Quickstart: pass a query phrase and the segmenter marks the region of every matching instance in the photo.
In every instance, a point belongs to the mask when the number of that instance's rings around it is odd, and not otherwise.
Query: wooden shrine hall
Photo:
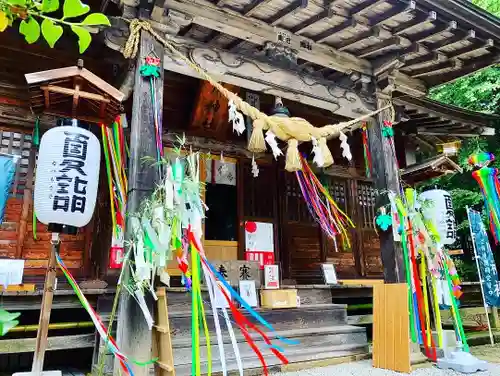
[[[130,0],[104,2],[88,1],[92,9],[100,9],[111,17],[112,25],[96,38],[83,58],[87,69],[124,93],[123,111],[128,119],[127,135],[142,117],[139,96],[145,89],[137,72],[145,56],[152,53],[161,59],[162,76],[155,82],[163,119],[163,139],[167,155],[184,134],[186,145],[202,153],[201,179],[205,182],[204,198],[208,208],[203,243],[208,258],[227,268],[229,273],[249,258],[245,245],[246,222],[264,223],[273,233],[270,249],[274,262],[280,266],[281,286],[297,289],[302,307],[285,310],[262,310],[264,317],[274,323],[285,336],[302,337],[309,350],[295,349],[288,358],[293,362],[349,356],[365,356],[368,352],[366,328],[347,325],[346,299],[371,299],[370,288],[332,288],[324,284],[321,263],[333,263],[339,279],[402,281],[403,276],[397,275],[398,251],[389,233],[377,233],[374,222],[382,191],[397,189],[399,179],[410,185],[444,174],[461,172],[453,152],[444,147],[478,135],[493,136],[500,123],[499,116],[475,113],[426,99],[429,89],[500,62],[500,20],[464,0],[341,0],[161,0],[149,3]],[[0,226],[0,258],[25,259],[24,284],[32,284],[32,291],[0,291],[0,304],[6,309],[23,309],[21,329],[0,340],[0,369],[16,371],[34,349],[33,330],[40,306],[41,284],[47,263],[50,235],[44,225],[33,226],[32,200],[33,178],[36,166],[36,149],[31,141],[37,115],[32,113],[28,87],[24,74],[76,65],[79,54],[65,36],[54,50],[41,43],[28,46],[16,33],[0,33],[0,48],[7,52],[0,60],[0,152],[22,156],[3,222]],[[182,54],[253,106],[270,115],[287,109],[291,116],[304,118],[315,126],[334,124],[361,116],[392,103],[395,113],[385,110],[367,121],[368,144],[373,160],[373,169],[367,177],[362,128],[347,133],[353,159],[344,159],[338,138],[327,141],[335,162],[332,167],[314,171],[339,205],[357,225],[350,233],[351,247],[330,240],[312,219],[294,174],[284,171],[284,157],[275,161],[271,153],[252,154],[246,147],[252,124],[238,137],[228,122],[228,102],[193,70],[149,34],[143,31],[137,61],[126,61],[120,52],[130,32],[124,19],[145,19]],[[99,201],[92,222],[76,235],[65,235],[61,256],[97,311],[109,320],[119,270],[109,268],[110,205],[104,169],[100,169]],[[47,364],[64,365],[64,351],[72,351],[97,374],[104,361],[105,374],[112,375],[113,364],[71,289],[61,278],[54,300],[53,325]],[[190,374],[189,332],[188,292],[180,285],[179,271],[174,261],[166,268],[172,280],[168,295],[175,370],[179,376]],[[135,359],[150,359],[151,338],[141,321],[129,329],[123,327],[128,322],[130,309],[126,304],[119,312],[118,339],[135,337],[134,344],[124,345],[124,351]],[[382,123],[393,116],[398,167],[394,162],[387,140],[382,135]],[[57,118],[47,114],[39,116],[40,132],[56,125]],[[246,368],[259,367],[254,355],[247,348],[242,354]],[[258,177],[252,173],[252,157],[258,165]],[[310,155],[310,144],[303,145],[299,151]],[[228,359],[228,368],[235,369],[235,359]],[[99,130],[89,118],[89,129]]]

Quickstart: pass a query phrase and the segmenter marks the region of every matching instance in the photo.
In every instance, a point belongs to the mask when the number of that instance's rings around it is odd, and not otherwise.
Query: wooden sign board
[[[255,261],[234,260],[232,261],[212,261],[212,263],[220,274],[233,286],[239,286],[239,282],[242,281],[252,280],[256,282],[255,283],[257,289],[261,287],[261,273],[259,263]]]

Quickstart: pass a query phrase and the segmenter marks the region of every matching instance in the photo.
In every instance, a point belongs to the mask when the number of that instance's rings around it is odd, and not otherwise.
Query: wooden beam
[[[373,73],[376,77],[389,70],[394,69],[398,69],[402,67],[405,63],[405,56],[415,53],[419,51],[419,44],[411,44],[410,46],[406,47],[399,51],[395,51],[381,57],[372,60]]]
[[[420,43],[432,38],[443,33],[444,32],[454,30],[458,27],[456,21],[452,21],[447,24],[438,25],[433,28],[429,30],[425,30],[409,36],[407,37],[414,43]]]
[[[345,51],[345,50],[366,39],[372,37],[378,37],[380,34],[380,28],[376,27],[375,28],[365,31],[355,36],[342,41],[336,46],[337,50],[341,51]]]
[[[431,75],[435,75],[439,73],[447,72],[450,70],[454,70],[461,64],[457,61],[453,61],[447,60],[449,61],[444,61],[440,63],[418,69],[414,69],[409,73],[410,77],[415,78]]]
[[[434,130],[430,131],[423,129],[418,132],[418,134],[430,136],[449,136],[453,137],[472,138],[476,137],[479,135],[488,135],[484,133],[470,133],[463,132],[465,133],[458,132],[440,131]],[[485,132],[490,133],[495,134],[495,130],[494,128],[490,128]]]
[[[221,10],[208,0],[192,0],[188,2],[182,2],[174,0],[166,0],[166,5],[169,9],[177,11],[191,16],[194,23],[211,29],[220,31],[231,36],[250,41],[261,46],[269,41],[277,41],[277,32],[282,32],[290,34],[290,42],[289,47],[297,51],[297,57],[318,64],[318,65],[342,71],[352,70],[371,75],[371,64],[366,60],[360,59],[351,54],[339,51],[334,48],[321,44],[316,43],[310,39],[292,34],[288,31],[279,27],[270,25],[262,21],[255,19],[249,19],[230,9]],[[306,48],[303,42],[308,42],[309,46]]]
[[[63,94],[70,96],[74,96],[78,90],[74,89],[71,89],[54,85],[48,85],[46,86],[41,86],[41,90],[45,91]],[[78,95],[79,97],[93,100],[108,103],[112,102],[109,99],[99,94],[90,93],[83,91],[78,91]]]
[[[296,0],[294,1],[267,20],[266,20],[269,24],[274,26],[280,23],[284,18],[288,16],[292,16],[297,13],[304,9],[308,6],[308,0]]]
[[[252,0],[248,5],[243,8],[242,14],[247,17],[249,17],[255,14],[260,9],[264,6],[267,5],[270,0]]]
[[[151,125],[155,123],[154,107],[158,110],[160,124],[162,120],[163,105],[164,71],[163,67],[164,53],[164,47],[148,32],[142,31],[140,37],[139,51],[137,57],[131,125],[129,173],[129,187],[127,207],[127,219],[131,218],[130,214],[136,213],[144,199],[150,197],[158,181],[158,169],[149,163],[144,163],[144,158],[149,157],[155,159],[157,154],[156,145],[155,129]],[[151,359],[152,335],[141,309],[129,292],[122,290],[119,299],[119,306],[117,330],[117,341],[122,351],[135,359]],[[144,80],[140,73],[140,68],[146,58],[153,54],[160,59],[160,77],[154,80],[155,103],[152,102],[151,88],[148,80]],[[138,366],[131,364],[132,370],[136,376],[145,376],[149,374],[149,367]],[[129,268],[125,268],[122,278],[123,283],[130,283],[131,276]],[[146,305],[154,318],[152,299],[149,294],[146,299]],[[131,237],[133,230],[129,219],[125,236],[128,241]],[[115,361],[115,369],[119,369],[118,361]]]
[[[466,36],[464,36],[460,33],[457,33],[450,37],[438,42],[431,43],[427,45],[430,49],[437,50],[439,50],[459,42],[464,41],[470,40],[475,38],[475,30],[469,30]]]
[[[399,3],[395,5],[387,11],[377,16],[370,20],[370,27],[373,27],[381,25],[388,21],[389,21],[398,16],[409,13],[412,13],[416,11],[416,2],[412,0],[407,4],[399,4]]]
[[[453,122],[450,120],[444,120],[444,118],[439,118],[433,117],[434,120],[430,120],[426,122],[417,121],[413,121],[413,119],[409,120],[408,123],[408,124],[413,126],[414,125],[418,126],[429,125],[436,125],[438,126],[449,125]]]
[[[419,56],[415,58],[407,60],[404,63],[404,68],[410,68],[413,66],[420,65],[426,63],[438,63],[442,61],[446,60],[446,56],[437,52],[431,52],[431,53]]]
[[[495,54],[492,54],[485,56],[484,55],[474,59],[466,60],[463,66],[458,70],[446,73],[426,80],[430,85],[435,86],[444,83],[449,82],[468,75],[473,73],[481,69],[486,68],[492,65],[496,64],[500,62],[500,54],[499,53]]]
[[[458,108],[443,104],[439,102],[423,98],[416,98],[408,95],[393,97],[393,102],[398,105],[402,105],[406,108],[409,108],[429,113],[432,116],[443,118],[459,123],[464,123],[473,124],[480,127],[490,125],[495,118],[490,115],[479,113]]]
[[[426,96],[428,92],[428,88],[425,82],[418,79],[413,78],[399,71],[396,71],[389,76],[389,80],[393,89],[403,93],[406,93],[416,98]]]
[[[242,46],[243,45],[247,42],[246,40],[236,39],[230,43],[224,48],[231,52],[235,52],[240,50]]]
[[[267,63],[227,52],[214,50],[201,45],[197,47],[191,46],[189,42],[182,42],[181,38],[175,37],[174,41],[182,53],[188,56],[203,69],[210,74],[217,77],[223,82],[235,85],[256,92],[264,92],[268,94],[296,101],[316,107],[327,109],[333,112],[350,118],[357,117],[361,113],[366,113],[373,109],[373,103],[370,96],[364,96],[360,93],[353,90],[349,90],[333,82],[304,73],[299,73],[273,66]],[[165,58],[165,69],[186,75],[199,78],[198,74],[185,64],[167,52]],[[361,76],[357,71],[352,73]],[[221,64],[222,60],[226,64]]]
[[[363,12],[367,12],[380,5],[386,2],[386,0],[365,0],[365,1],[355,6],[351,9],[349,13],[353,16]]]
[[[291,32],[297,35],[301,35],[307,28],[325,20],[332,18],[335,13],[331,8],[325,10],[314,16],[313,16],[302,22],[290,29],[290,33]]]
[[[357,25],[357,21],[353,18],[349,18],[344,21],[338,25],[337,25],[326,30],[317,35],[311,37],[312,40],[318,43],[320,43],[332,36],[349,28],[353,28]]]
[[[380,42],[367,48],[362,50],[362,51],[358,56],[361,58],[366,58],[374,54],[380,53],[395,46],[399,46],[401,43],[401,38],[397,36],[390,38]]]
[[[437,15],[435,11],[431,11],[426,15],[422,15],[418,14],[411,20],[403,23],[392,29],[391,31],[393,35],[402,35],[414,28],[422,26],[426,24],[435,22],[437,19]]]
[[[488,39],[485,43],[477,44],[473,43],[470,45],[459,49],[454,51],[451,53],[447,54],[448,58],[461,58],[471,53],[486,49],[493,47],[494,43],[493,39]]]

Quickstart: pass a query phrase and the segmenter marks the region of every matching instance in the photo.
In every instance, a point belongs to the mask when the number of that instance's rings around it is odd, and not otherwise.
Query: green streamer
[[[33,213],[32,226],[32,230],[33,238],[34,240],[38,240],[37,237],[37,220],[36,213],[33,206],[32,213]]]
[[[458,308],[458,306],[456,302],[456,298],[453,293],[453,289],[451,280],[447,263],[446,255],[444,255],[443,264],[448,287],[451,297],[454,314],[455,321],[460,335],[463,346],[464,351],[469,352],[469,347],[463,327],[463,325]]]

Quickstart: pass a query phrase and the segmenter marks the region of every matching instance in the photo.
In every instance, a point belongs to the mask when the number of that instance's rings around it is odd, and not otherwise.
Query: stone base
[[[442,359],[438,359],[437,363],[437,367],[443,369],[451,369],[463,373],[474,373],[480,371],[486,371],[488,363],[484,361],[478,359],[469,353],[464,352],[460,350],[452,352]]]

